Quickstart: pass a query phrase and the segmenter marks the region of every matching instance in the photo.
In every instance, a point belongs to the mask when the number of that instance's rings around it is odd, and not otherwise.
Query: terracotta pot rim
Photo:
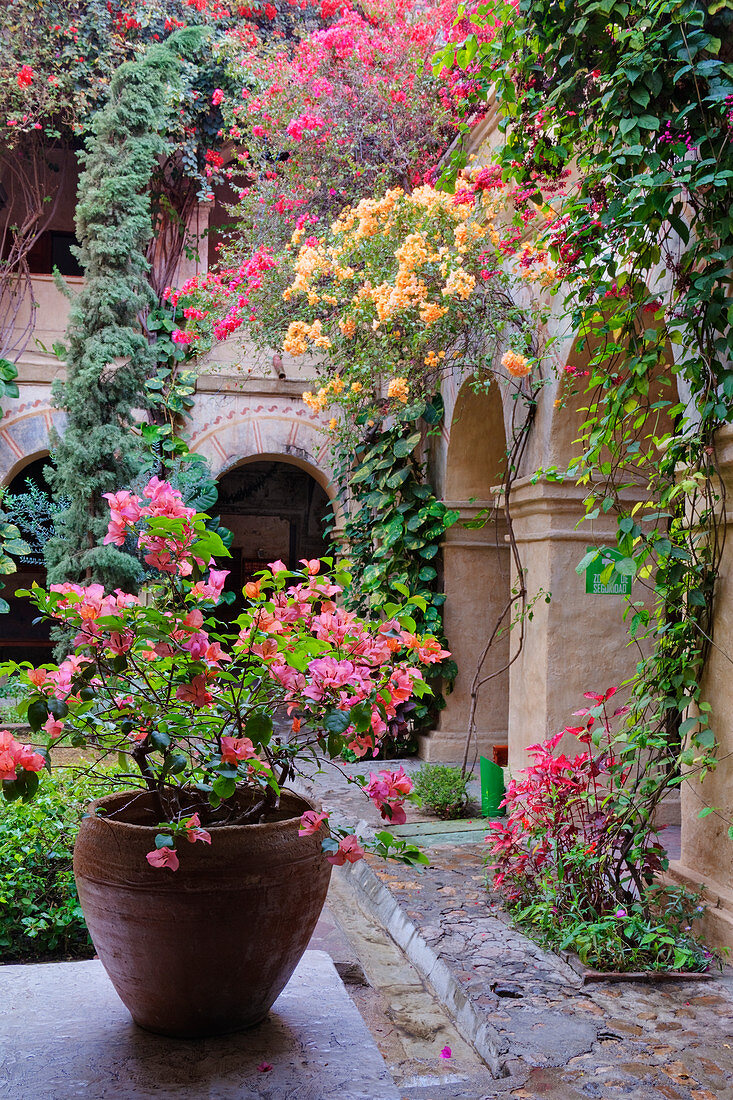
[[[88,803],[86,815],[99,822],[142,833],[159,833],[162,826],[139,824],[97,814],[97,809],[117,800],[128,798],[134,795],[149,795],[153,793],[143,788],[135,788],[103,796]],[[272,831],[292,827],[293,823],[299,821],[301,814],[285,819],[269,822],[246,824],[215,824],[207,825],[208,829],[224,833],[231,836],[237,831],[245,831],[254,832],[267,830]],[[318,804],[308,797],[289,788],[283,788],[281,793],[297,799],[306,809],[320,810]]]

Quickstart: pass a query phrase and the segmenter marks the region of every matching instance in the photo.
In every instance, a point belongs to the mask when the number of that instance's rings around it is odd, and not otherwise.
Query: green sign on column
[[[586,585],[586,594],[603,595],[630,595],[632,578],[629,574],[624,575],[613,570],[608,578],[602,577],[613,563],[623,560],[623,556],[618,550],[606,548],[587,547],[588,554],[598,550],[598,555],[587,567],[585,571]]]

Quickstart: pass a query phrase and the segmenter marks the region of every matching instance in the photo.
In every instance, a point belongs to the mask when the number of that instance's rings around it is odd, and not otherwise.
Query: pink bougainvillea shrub
[[[151,575],[140,595],[66,583],[27,593],[43,614],[69,630],[71,653],[57,665],[5,664],[26,685],[28,720],[40,743],[37,751],[17,744],[9,735],[0,734],[0,760],[7,796],[33,796],[38,773],[60,744],[92,749],[99,759],[114,755],[126,763],[125,783],[138,781],[154,795],[162,829],[148,859],[152,866],[177,870],[176,841],[214,843],[218,825],[261,821],[276,810],[283,785],[299,774],[303,758],[337,759],[347,746],[360,758],[375,753],[401,702],[427,691],[422,669],[445,655],[432,637],[416,635],[409,604],[387,622],[365,622],[338,604],[345,573],[323,574],[320,560],[303,561],[295,574],[278,560],[244,587],[245,608],[233,623],[221,624],[215,613],[228,573],[215,567],[215,557],[227,554],[219,538],[168,483],[153,477],[139,495],[126,490],[106,494],[111,514],[106,541],[119,545],[134,539]],[[403,822],[412,784],[402,769],[372,774],[363,787],[387,822]],[[327,815],[308,812],[302,818],[301,833],[321,832],[326,856],[336,865],[362,858],[363,846],[349,829],[327,827]],[[371,846],[412,862],[425,862],[419,852],[382,832]]]

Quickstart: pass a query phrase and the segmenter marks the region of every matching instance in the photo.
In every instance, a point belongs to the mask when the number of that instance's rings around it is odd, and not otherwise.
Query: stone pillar
[[[730,505],[726,520],[725,544],[716,591],[714,641],[701,684],[702,698],[712,704],[711,725],[718,741],[717,766],[701,784],[696,775],[690,773],[681,786],[681,858],[670,865],[671,877],[693,887],[706,883],[705,901],[711,906],[705,918],[705,933],[713,943],[733,949],[733,841],[727,835],[733,819],[733,642],[733,516]],[[733,428],[727,427],[720,431],[718,441],[718,468],[729,502],[733,500]],[[698,814],[706,806],[714,807],[714,812],[701,819]]]
[[[420,755],[426,760],[460,762],[463,757],[471,704],[470,689],[480,654],[508,598],[510,582],[509,556],[504,526],[491,519],[484,527],[466,528],[464,523],[473,519],[482,511],[493,509],[493,501],[446,501],[446,506],[460,511],[461,519],[447,531],[443,548],[444,582],[446,596],[444,627],[449,646],[459,669],[453,691],[447,697],[447,707],[441,712],[438,729],[420,738]],[[491,745],[507,743],[508,673],[504,672],[484,686],[480,691],[476,727],[477,741],[472,744],[469,763],[474,759],[477,744],[479,754],[491,756]],[[484,668],[485,673],[502,667],[508,659],[509,643],[506,634],[493,645]]]
[[[534,603],[532,621],[526,622],[524,644],[510,671],[509,764],[515,773],[530,763],[526,748],[572,723],[571,713],[584,705],[583,693],[619,685],[633,673],[637,658],[636,650],[627,645],[628,637],[622,617],[626,602],[622,595],[586,595],[584,575],[576,574],[576,566],[589,546],[615,545],[616,522],[614,516],[601,513],[598,519],[575,528],[584,514],[583,502],[588,490],[571,483],[540,480],[535,484],[527,477],[514,484],[511,505],[514,530],[531,601],[539,590],[552,596],[548,604],[543,595]],[[519,626],[514,627],[510,642],[514,654],[518,646]]]

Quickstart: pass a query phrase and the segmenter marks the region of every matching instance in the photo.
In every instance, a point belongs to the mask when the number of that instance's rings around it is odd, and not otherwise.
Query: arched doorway
[[[506,462],[506,440],[501,395],[495,382],[486,388],[466,381],[458,392],[451,420],[443,482],[445,504],[460,513],[460,520],[448,530],[443,548],[444,589],[446,596],[444,626],[448,643],[459,670],[452,693],[448,695],[438,729],[421,740],[420,755],[432,760],[462,761],[470,722],[472,684],[482,652],[499,616],[508,603],[510,587],[510,562],[504,527],[496,512],[492,488],[501,482]],[[475,735],[470,746],[469,763],[479,754],[491,756],[493,746],[507,743],[508,674],[505,670],[479,687],[475,717]],[[509,652],[508,632],[503,634],[493,645],[482,666],[482,678],[505,667]]]
[[[4,491],[4,506],[9,512],[9,519],[19,527],[22,536],[31,548],[31,553],[17,560],[17,572],[3,578],[2,596],[10,604],[10,612],[0,617],[0,659],[27,660],[37,665],[52,660],[52,647],[48,623],[33,621],[39,616],[36,609],[27,599],[16,596],[17,591],[30,588],[35,583],[42,586],[46,585],[46,571],[43,556],[44,541],[52,532],[52,520],[47,505],[50,498],[44,471],[50,460],[47,453],[32,459],[13,476]]]
[[[232,559],[226,563],[231,572],[227,587],[239,594],[244,583],[270,562],[280,559],[290,568],[296,568],[301,559],[321,558],[330,551],[324,532],[324,524],[329,505],[329,496],[313,475],[299,465],[277,458],[245,460],[222,474],[219,479],[219,497],[217,509],[222,524],[233,532]]]

